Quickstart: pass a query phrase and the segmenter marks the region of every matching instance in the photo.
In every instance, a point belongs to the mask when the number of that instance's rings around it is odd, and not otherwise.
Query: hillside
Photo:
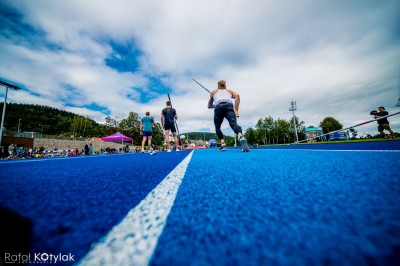
[[[215,133],[203,132],[189,132],[185,133],[181,133],[181,135],[185,135],[186,137],[187,138],[193,140],[203,140],[207,141],[211,139],[214,139],[218,141],[218,138],[216,134]],[[234,141],[234,138],[229,136],[224,136],[225,141],[227,142]]]
[[[93,120],[70,112],[51,107],[39,105],[27,104],[7,103],[4,124],[4,128],[8,131],[18,131],[18,127],[21,132],[38,132],[49,135],[57,135],[71,133],[76,135],[81,134],[95,136],[99,136],[107,134],[105,127],[97,123]],[[2,115],[3,109],[3,102],[0,105],[0,115]]]

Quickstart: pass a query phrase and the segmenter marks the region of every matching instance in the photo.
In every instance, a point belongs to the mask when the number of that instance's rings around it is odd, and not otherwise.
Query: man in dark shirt
[[[385,118],[377,120],[378,126],[378,130],[382,136],[386,139],[387,137],[385,133],[384,134],[384,130],[388,130],[390,133],[392,139],[394,139],[395,138],[394,133],[391,129],[389,125],[389,120],[388,122],[387,118]],[[377,118],[389,115],[389,114],[385,109],[385,108],[381,106],[381,107],[377,108],[379,109],[379,112],[376,113],[374,117]]]
[[[161,126],[162,124],[164,131],[165,129],[165,137],[167,152],[171,152],[171,150],[169,140],[169,131],[171,131],[173,135],[176,151],[180,151],[178,146],[179,144],[177,136],[175,124],[175,120],[178,119],[176,111],[173,107],[172,109],[171,102],[169,101],[166,102],[166,106],[167,107],[162,110],[161,119]]]

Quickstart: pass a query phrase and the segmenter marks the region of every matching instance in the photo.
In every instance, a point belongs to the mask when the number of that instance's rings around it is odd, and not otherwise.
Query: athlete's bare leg
[[[169,130],[165,130],[165,135],[166,147],[168,151],[170,149],[169,134]]]

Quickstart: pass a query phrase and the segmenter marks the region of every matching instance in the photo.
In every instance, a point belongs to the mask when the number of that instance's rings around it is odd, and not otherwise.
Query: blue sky
[[[193,1],[134,1],[90,1],[86,0],[56,1],[45,0],[22,1],[1,0],[0,5],[0,59],[0,78],[23,87],[21,91],[10,91],[9,98],[11,102],[47,105],[81,114],[100,122],[107,116],[125,118],[131,110],[142,115],[148,110],[158,121],[169,92],[178,113],[180,131],[213,131],[213,113],[206,108],[207,93],[192,81],[193,77],[211,90],[221,78],[226,80],[229,87],[241,95],[239,124],[245,129],[254,126],[259,118],[271,116],[275,119],[290,119],[289,105],[292,99],[298,101],[296,115],[308,126],[317,125],[327,116],[333,116],[346,127],[371,119],[369,111],[383,105],[391,113],[399,111],[395,106],[400,94],[400,1],[316,1],[243,1]],[[376,123],[356,129],[361,133],[376,133]],[[395,131],[400,131],[400,115],[389,119]],[[225,122],[224,133],[232,133]],[[0,90],[0,96],[4,97],[4,90]]]

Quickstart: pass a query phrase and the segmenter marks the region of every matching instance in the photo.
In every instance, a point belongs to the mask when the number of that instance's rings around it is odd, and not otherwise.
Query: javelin
[[[213,93],[197,81],[195,79],[191,79],[195,82],[205,90],[209,93],[210,93],[210,95]],[[216,106],[213,105],[213,99],[210,99],[208,105],[208,109],[212,109]]]
[[[204,86],[194,79],[191,79],[204,89],[211,94],[211,91],[204,87]]]
[[[338,130],[329,132],[329,133],[324,134],[311,138],[312,139],[320,138],[320,137],[328,135],[332,133],[334,133],[344,131],[353,128],[370,123],[378,120],[382,119],[399,114],[400,114],[400,112],[396,112],[396,113],[391,114],[374,119],[370,120],[357,124],[353,126]],[[293,144],[306,141],[310,139],[309,137],[308,139],[307,139],[293,143],[291,144]]]

